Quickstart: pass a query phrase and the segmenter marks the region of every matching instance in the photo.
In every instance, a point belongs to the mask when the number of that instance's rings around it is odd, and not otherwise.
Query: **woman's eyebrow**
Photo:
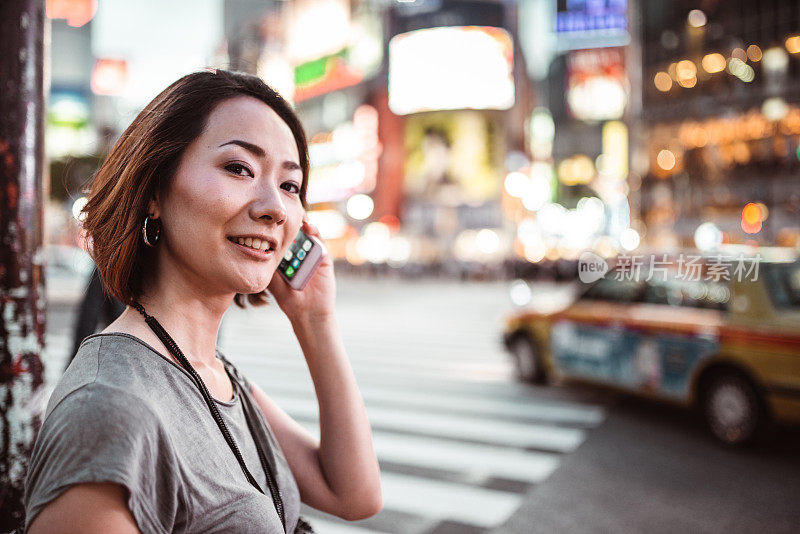
[[[231,140],[220,145],[219,147],[234,144],[232,145],[237,145],[247,150],[256,156],[261,158],[265,157],[266,153],[262,148],[254,144],[245,141],[239,140]]]
[[[284,161],[282,165],[283,168],[287,170],[302,170],[301,166],[295,162],[293,161]]]
[[[257,145],[241,140],[231,140],[218,146],[221,147],[228,145],[237,145],[247,150],[257,157],[262,158],[266,157],[266,151]],[[283,162],[282,167],[287,170],[302,170],[301,166],[296,162],[287,160]]]

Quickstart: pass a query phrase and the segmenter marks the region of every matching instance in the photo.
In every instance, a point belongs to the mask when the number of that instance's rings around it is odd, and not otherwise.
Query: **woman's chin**
[[[266,290],[266,286],[256,286],[254,287],[243,287],[238,290],[237,289],[237,293],[246,294],[256,294]]]
[[[257,283],[248,283],[239,285],[237,291],[238,293],[249,294],[254,294],[259,293],[266,290],[268,286],[271,279],[266,280],[262,280]]]

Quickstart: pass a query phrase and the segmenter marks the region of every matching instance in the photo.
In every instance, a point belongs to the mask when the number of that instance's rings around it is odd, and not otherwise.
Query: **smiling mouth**
[[[266,252],[274,250],[268,242],[260,240],[256,238],[245,238],[227,237],[227,239],[233,243],[238,244],[247,248],[257,251],[262,252]]]

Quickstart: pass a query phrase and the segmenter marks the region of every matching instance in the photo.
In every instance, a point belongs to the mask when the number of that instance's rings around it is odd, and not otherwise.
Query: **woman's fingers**
[[[309,222],[308,219],[304,219],[303,223],[303,227],[305,232],[310,235],[314,235],[315,237],[322,238],[317,227]]]

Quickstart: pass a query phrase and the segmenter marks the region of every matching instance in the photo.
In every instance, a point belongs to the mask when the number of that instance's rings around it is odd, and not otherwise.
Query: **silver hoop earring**
[[[150,247],[155,247],[160,237],[161,223],[157,222],[156,233],[151,242],[148,236],[148,224],[149,216],[146,216],[142,229],[143,236],[143,240],[146,245]],[[158,221],[158,219],[153,219],[153,221]]]

